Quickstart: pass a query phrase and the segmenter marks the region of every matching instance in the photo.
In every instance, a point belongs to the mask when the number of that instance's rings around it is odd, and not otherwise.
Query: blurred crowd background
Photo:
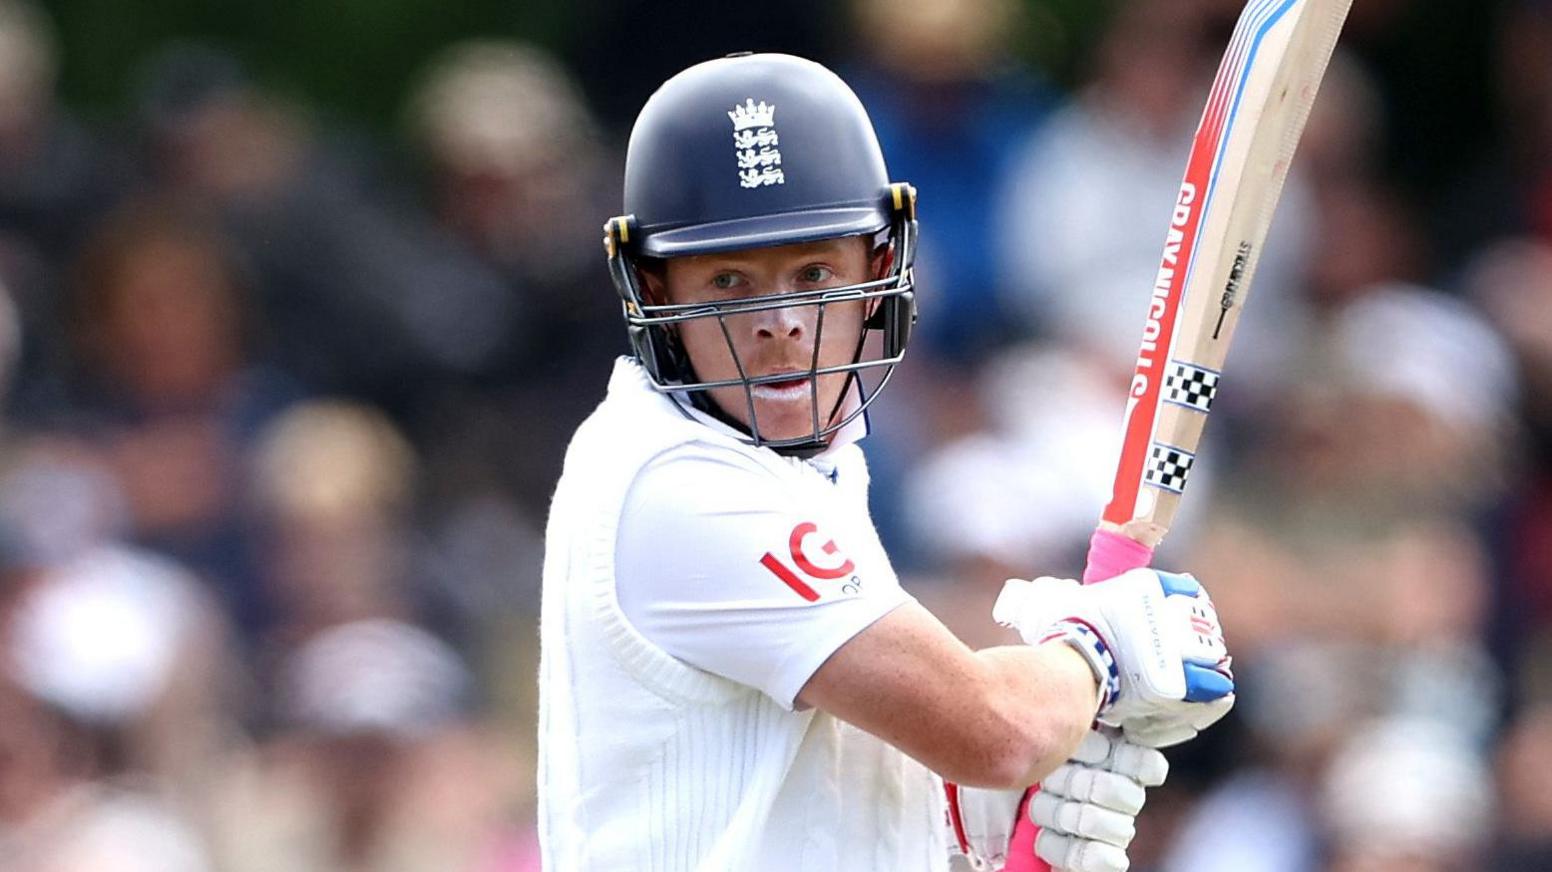
[[[277,4],[0,0],[0,631],[0,868],[12,872],[518,872],[538,868],[533,826],[538,585],[545,509],[569,432],[598,400],[624,335],[599,244],[601,222],[618,211],[623,144],[635,111],[658,82],[690,63],[740,49],[793,51],[830,63],[861,93],[883,140],[892,176],[921,190],[920,334],[873,420],[874,514],[906,584],[971,642],[992,640],[989,607],[1004,576],[1074,575],[1109,486],[1124,392],[1168,214],[1206,88],[1241,5],[1237,0],[865,0],[763,4],[610,2]],[[1552,6],[1544,0],[1358,0],[1286,189],[1183,516],[1157,562],[1195,570],[1213,589],[1236,657],[1242,701],[1225,725],[1172,754],[1175,773],[1142,815],[1132,868],[1152,872],[1375,872],[1552,870]]]

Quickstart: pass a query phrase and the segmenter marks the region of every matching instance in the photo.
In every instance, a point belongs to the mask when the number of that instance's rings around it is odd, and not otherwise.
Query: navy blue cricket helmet
[[[660,391],[707,409],[710,389],[742,384],[751,409],[750,441],[790,454],[804,454],[824,448],[830,435],[864,413],[902,358],[916,317],[912,272],[916,233],[915,190],[905,183],[890,183],[878,140],[860,100],[837,75],[817,63],[789,55],[743,53],[694,65],[666,81],[648,100],[631,131],[624,180],[624,213],[604,225],[612,278],[622,299],[633,352]],[[814,431],[798,439],[763,439],[753,415],[752,385],[793,377],[789,374],[718,381],[699,381],[677,340],[676,325],[694,318],[718,318],[762,308],[820,306],[861,299],[874,306],[851,364],[810,368]],[[775,293],[716,304],[671,305],[644,298],[638,269],[648,260],[801,243],[848,236],[869,236],[877,249],[889,247],[887,274],[870,282],[819,291]],[[849,374],[844,408],[819,410],[817,377],[838,372]],[[882,336],[869,355],[868,333]]]

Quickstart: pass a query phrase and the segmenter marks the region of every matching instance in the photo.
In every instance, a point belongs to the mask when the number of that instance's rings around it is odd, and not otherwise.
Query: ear
[[[881,279],[887,276],[893,265],[895,253],[894,245],[892,241],[884,245],[880,246],[873,252],[871,264],[873,274],[876,279]]]
[[[662,305],[668,303],[668,296],[666,286],[666,266],[660,262],[644,262],[638,264],[636,270],[639,285],[645,302],[650,305]]]
[[[893,266],[895,250],[893,242],[889,242],[876,248],[872,253],[870,268],[875,279],[883,279],[888,275]],[[868,306],[864,316],[871,321],[881,307],[884,298],[876,297],[868,301]]]

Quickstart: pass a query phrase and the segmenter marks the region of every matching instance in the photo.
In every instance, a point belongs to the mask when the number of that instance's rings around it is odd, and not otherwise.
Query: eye
[[[740,282],[740,278],[738,274],[733,272],[722,272],[716,274],[711,278],[710,283],[712,287],[718,290],[730,290],[738,286]]]
[[[800,281],[807,283],[819,283],[827,280],[833,276],[833,271],[827,267],[818,264],[805,267],[799,274]]]

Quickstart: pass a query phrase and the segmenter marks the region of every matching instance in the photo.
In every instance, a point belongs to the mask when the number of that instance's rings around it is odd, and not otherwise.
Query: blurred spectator
[[[1473,748],[1446,729],[1428,721],[1396,719],[1354,727],[1329,766],[1322,789],[1321,812],[1331,840],[1328,872],[1440,872],[1479,867],[1487,848],[1495,815],[1490,772]]]
[[[927,456],[910,481],[907,492],[913,532],[935,555],[959,564],[985,560],[996,564],[983,575],[999,583],[1020,567],[1070,567],[1079,559],[1111,487],[1111,465],[1119,450],[1118,399],[1125,389],[1100,365],[1064,349],[1025,345],[997,357],[983,371],[979,387],[989,426]]]
[[[1513,675],[1533,657],[1552,663],[1552,244],[1521,238],[1501,241],[1481,251],[1464,275],[1467,291],[1509,341],[1523,385],[1517,405],[1525,436],[1526,464],[1501,525],[1504,532],[1501,542],[1505,578],[1497,607],[1504,632],[1500,651]],[[1546,689],[1526,686],[1527,694]]]
[[[510,41],[481,40],[455,44],[433,58],[408,103],[409,130],[430,163],[432,211],[440,225],[497,268],[523,282],[519,289],[543,314],[573,315],[592,309],[566,293],[558,301],[547,298],[580,282],[599,278],[599,226],[606,216],[599,208],[601,148],[589,111],[570,75],[552,58],[536,46]]]
[[[1384,161],[1386,150],[1384,109],[1373,76],[1352,54],[1339,50],[1334,55],[1298,150],[1297,162],[1312,193],[1312,256],[1303,265],[1304,293],[1317,319],[1328,315],[1353,298],[1384,282],[1424,282],[1429,270],[1415,208],[1386,176]]]
[[[52,20],[42,9],[27,0],[5,0],[0,3],[0,281],[12,287],[29,339],[26,368],[29,377],[49,370],[59,362],[49,358],[59,347],[64,314],[58,303],[62,267],[99,211],[107,207],[124,173],[55,97],[55,82],[59,61]]]
[[[1169,210],[1177,198],[1183,165],[1221,44],[1206,38],[1209,21],[1200,5],[1154,0],[1121,4],[1095,55],[1090,84],[1057,112],[1025,146],[999,212],[1003,281],[1012,307],[1045,332],[1082,346],[1129,372],[1135,357],[1147,289],[1155,285]],[[1252,316],[1240,323],[1236,344],[1235,382],[1256,386],[1272,376],[1297,344],[1300,313],[1293,293],[1301,267],[1309,256],[1311,221],[1309,193],[1297,172],[1288,181],[1256,274]]]
[[[128,535],[130,527],[129,511],[112,470],[101,456],[70,436],[30,432],[6,420],[0,422],[0,599],[4,599],[4,574],[17,569],[62,565],[100,546]],[[8,398],[22,341],[14,310],[4,285],[0,283],[0,404]]]
[[[1026,576],[1034,567],[1045,573],[1079,575],[1088,540],[1110,491],[1119,443],[1119,404],[1126,385],[1107,364],[1075,350],[1032,344],[1013,346],[989,361],[972,387],[974,395],[959,398],[959,406],[984,408],[981,426],[923,455],[905,479],[903,506],[910,536],[925,561],[952,584],[924,585],[917,595],[930,599],[930,607],[962,638],[987,645],[1003,641],[1000,632],[985,620],[1005,578]],[[930,571],[919,583],[931,581]]]
[[[500,350],[513,313],[506,289],[494,278],[471,266],[429,234],[421,217],[398,205],[391,179],[372,171],[372,154],[337,142],[320,142],[300,111],[255,87],[232,57],[209,47],[173,45],[152,60],[145,75],[140,108],[150,182],[218,217],[252,267],[257,303],[270,328],[278,358],[287,368],[319,389],[363,393],[404,413],[439,379],[478,372]]]
[[[1331,471],[1345,478],[1345,489],[1373,488],[1395,502],[1413,501],[1414,510],[1442,509],[1468,517],[1502,495],[1517,382],[1512,359],[1505,341],[1472,307],[1440,293],[1413,286],[1394,284],[1370,288],[1340,311],[1331,326],[1333,372],[1327,381],[1349,395],[1342,416],[1347,432],[1341,452],[1330,458],[1349,467]]]
[[[224,868],[318,870],[526,870],[535,867],[523,828],[512,825],[511,807],[527,804],[529,755],[501,749],[471,715],[475,677],[449,648],[412,622],[426,614],[462,632],[475,616],[450,613],[467,604],[457,592],[431,588],[446,575],[424,561],[424,543],[413,524],[418,465],[414,450],[385,416],[369,407],[340,400],[299,404],[266,430],[253,454],[253,505],[262,524],[267,590],[277,616],[260,669],[273,697],[276,732],[253,756],[234,761],[219,829]]]
[[[242,280],[223,241],[201,227],[191,215],[152,204],[138,204],[110,218],[83,254],[73,323],[73,365],[60,425],[100,453],[127,501],[134,540],[184,560],[216,585],[241,625],[251,629],[258,619],[251,566],[238,509],[242,456],[261,426],[300,394],[296,386],[256,356],[255,329]]]
[[[880,0],[854,0],[850,3],[855,55],[841,73],[858,93],[875,127],[893,179],[911,182],[919,190],[924,226],[916,261],[917,299],[923,316],[912,337],[911,362],[894,376],[910,383],[884,396],[868,412],[877,425],[869,442],[871,512],[894,561],[907,568],[932,559],[913,539],[902,505],[908,462],[945,438],[974,426],[976,414],[960,401],[974,379],[974,369],[1005,343],[1023,334],[1020,323],[1006,316],[997,270],[997,247],[1001,243],[994,206],[1018,148],[1048,113],[1051,97],[1044,81],[1020,62],[1013,50],[1024,27],[1024,8],[1015,0],[939,0],[901,5]]]
[[[1319,221],[1314,250],[1322,253],[1308,264],[1305,293],[1318,314],[1326,314],[1379,283],[1394,281],[1416,281],[1428,271],[1419,248],[1420,242],[1406,204],[1391,190],[1375,180],[1348,180],[1318,189]]]
[[[1415,654],[1368,643],[1342,642],[1297,643],[1257,655],[1247,667],[1237,668],[1245,691],[1241,708],[1252,738],[1251,754],[1185,815],[1163,867],[1170,872],[1342,872],[1477,868],[1493,820],[1489,777],[1479,750],[1495,710],[1491,669],[1480,656],[1472,663],[1453,662],[1445,652]]]
[[[9,580],[20,588],[1,615],[5,658],[0,678],[0,746],[0,863],[19,872],[87,872],[93,870],[196,872],[211,869],[197,826],[206,784],[223,741],[224,688],[232,686],[219,618],[192,575],[158,557],[115,546],[100,546],[67,561],[34,569]]]
[[[1508,413],[1515,385],[1502,340],[1465,306],[1434,292],[1399,286],[1374,291],[1345,308],[1321,342],[1313,344],[1296,392],[1286,395],[1264,425],[1265,438],[1226,481],[1224,498],[1216,501],[1193,563],[1216,566],[1214,596],[1227,625],[1237,627],[1240,657],[1254,657],[1254,648],[1305,635],[1343,634],[1400,644],[1436,638],[1466,638],[1481,623],[1489,588],[1486,551],[1471,525],[1503,490]],[[1353,606],[1334,613],[1318,590],[1327,584],[1344,590]]]
[[[983,368],[977,387],[980,406],[986,410],[984,426],[925,455],[907,480],[907,506],[913,535],[939,566],[948,566],[954,578],[983,583],[992,602],[1003,579],[1040,567],[1044,571],[1080,575],[1090,536],[1111,492],[1120,444],[1120,403],[1127,389],[1125,375],[1083,349],[1031,343],[1009,348]],[[1193,469],[1191,486],[1197,498],[1186,502],[1159,556],[1168,563],[1187,546],[1213,486],[1214,466],[1209,460]]]
[[[599,240],[601,223],[619,210],[603,192],[605,154],[591,113],[569,73],[537,46],[513,41],[479,40],[451,45],[430,62],[405,107],[408,127],[426,162],[429,204],[439,234],[471,261],[498,278],[513,312],[514,329],[503,338],[496,367],[478,390],[454,390],[424,413],[435,421],[423,438],[436,490],[428,494],[441,515],[464,513],[469,501],[508,503],[534,530],[543,516],[569,433],[601,398],[610,360],[625,350],[624,333]]]
[[[1502,240],[1481,250],[1464,275],[1464,283],[1471,298],[1509,342],[1523,384],[1520,409],[1542,467],[1552,463],[1552,244],[1521,237]]]
[[[1001,315],[1005,298],[999,292],[995,201],[1004,189],[1010,164],[1022,144],[1048,112],[1051,96],[1043,80],[1019,62],[1012,50],[1025,28],[1024,9],[1016,0],[934,0],[903,5],[882,0],[852,0],[853,31],[866,37],[855,42],[864,53],[846,75],[868,109],[894,178],[911,182],[920,192],[923,214],[933,230],[923,234],[917,260],[918,300],[924,315],[913,345],[914,367],[943,361],[969,365],[980,360],[998,344],[1019,335],[1014,322]]]
[[[326,628],[291,652],[282,663],[276,699],[285,728],[250,759],[236,760],[218,815],[221,868],[237,871],[283,869],[295,872],[414,872],[421,869],[466,872],[525,872],[538,868],[535,843],[509,816],[509,803],[521,793],[511,755],[477,727],[468,714],[470,678],[453,650],[413,625],[390,620],[363,620]]]
[[[1177,841],[1168,869],[1302,872],[1315,866],[1328,846],[1330,867],[1344,871],[1458,867],[1480,856],[1482,821],[1462,830],[1460,840],[1447,840],[1448,830],[1410,817],[1395,824],[1433,830],[1440,843],[1415,840],[1424,857],[1382,835],[1383,827],[1336,831],[1328,845],[1323,815],[1369,816],[1417,808],[1453,808],[1453,793],[1419,806],[1367,801],[1405,792],[1332,786],[1323,800],[1319,779],[1345,785],[1353,771],[1427,765],[1447,774],[1475,772],[1477,746],[1493,731],[1502,702],[1499,681],[1483,647],[1492,568],[1475,522],[1503,495],[1515,382],[1505,342],[1468,306],[1436,292],[1398,283],[1356,290],[1335,306],[1296,370],[1296,386],[1261,424],[1261,441],[1228,475],[1189,564],[1214,567],[1214,601],[1233,630],[1244,705],[1241,707],[1262,764],[1238,772],[1206,796]],[[1449,734],[1455,744],[1437,743],[1419,763],[1412,730],[1350,738],[1355,720],[1399,716]]]
[[[1552,705],[1542,702],[1524,710],[1507,729],[1497,759],[1499,817],[1501,836],[1494,854],[1496,861],[1492,868],[1496,872],[1516,872],[1520,870],[1552,868],[1552,793],[1546,789],[1545,773],[1552,771]]]
[[[17,376],[22,354],[23,342],[21,318],[9,287],[4,281],[0,279],[0,396],[9,396]]]
[[[1533,236],[1552,243],[1552,10],[1542,0],[1505,0],[1492,18],[1498,28],[1483,63],[1495,91],[1499,120],[1487,152],[1458,170],[1439,207],[1428,214],[1444,264],[1453,267],[1466,262],[1476,250],[1503,236]]]
[[[253,452],[250,485],[255,516],[262,530],[262,564],[265,597],[276,619],[270,644],[287,647],[327,627],[351,621],[412,615],[412,562],[416,539],[409,524],[417,469],[415,455],[406,440],[384,415],[370,407],[339,401],[315,401],[297,405],[276,420],[260,435]]]
[[[1321,84],[1318,98],[1312,105],[1296,153],[1303,176],[1313,188],[1330,190],[1365,184],[1381,175],[1386,146],[1385,131],[1386,106],[1368,67],[1339,43],[1331,58]]]

